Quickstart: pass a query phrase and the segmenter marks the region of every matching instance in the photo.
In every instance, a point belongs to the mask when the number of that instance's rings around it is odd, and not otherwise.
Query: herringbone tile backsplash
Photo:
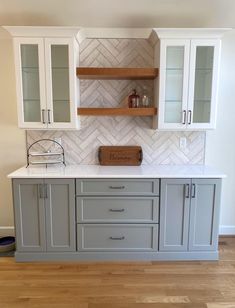
[[[68,164],[98,164],[97,152],[99,145],[142,145],[144,156],[143,164],[202,164],[204,161],[205,132],[161,132],[151,129],[151,119],[147,117],[90,117],[81,117],[81,121],[82,129],[78,131],[27,131],[27,138],[28,145],[34,141],[43,138],[48,138],[61,137],[63,145],[65,149],[66,160]],[[80,66],[105,67],[153,67],[153,48],[148,40],[140,39],[85,39],[80,46]],[[80,80],[80,86],[81,106],[98,106],[117,107],[130,92],[134,87],[140,94],[145,87],[151,96],[153,92],[153,81],[103,80]],[[183,150],[179,148],[179,137],[187,137],[187,148]]]

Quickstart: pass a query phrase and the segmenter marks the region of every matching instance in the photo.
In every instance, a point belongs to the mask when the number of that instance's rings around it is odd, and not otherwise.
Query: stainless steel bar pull
[[[196,185],[194,184],[192,184],[191,189],[191,198],[195,198],[196,194]]]
[[[185,125],[186,123],[186,110],[183,110],[182,115],[182,124]]]
[[[46,184],[44,184],[44,198],[46,198],[47,200],[48,196],[48,185]]]
[[[126,210],[123,208],[121,209],[109,209],[110,212],[123,212]]]
[[[184,184],[184,186],[185,198],[189,198],[190,197],[189,194],[190,189],[189,188],[189,184]]]
[[[110,189],[125,189],[125,186],[109,186]]]
[[[42,199],[44,198],[43,189],[43,184],[38,184],[39,198]]]
[[[51,124],[51,110],[49,109],[47,110],[48,120],[48,124]]]
[[[118,237],[114,237],[110,236],[109,238],[112,240],[124,240],[125,238],[125,236]]]
[[[45,124],[46,124],[45,119],[45,109],[43,109],[41,110],[42,114],[42,123]]]
[[[188,124],[190,125],[192,122],[192,111],[190,110],[188,110]]]

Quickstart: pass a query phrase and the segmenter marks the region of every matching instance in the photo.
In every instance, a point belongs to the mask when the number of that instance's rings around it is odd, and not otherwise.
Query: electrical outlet
[[[187,138],[185,137],[180,137],[179,141],[179,145],[180,149],[184,150],[185,148],[186,150],[187,144]]]

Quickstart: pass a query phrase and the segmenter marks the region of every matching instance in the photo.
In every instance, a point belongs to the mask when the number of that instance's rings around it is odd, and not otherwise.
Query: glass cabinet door
[[[189,50],[189,40],[170,40],[168,41],[163,41],[161,46],[162,50],[162,65],[160,77],[161,79],[160,84],[162,85],[160,89],[160,101],[159,112],[161,113],[160,118],[163,122],[159,125],[163,128],[183,128],[186,124],[187,95],[188,81]]]
[[[71,75],[71,70],[74,66],[69,63],[74,60],[71,57],[71,41],[64,39],[46,39],[46,53],[47,73],[47,84],[51,86],[47,88],[48,98],[48,112],[49,126],[52,127],[59,128],[63,122],[63,127],[70,126],[72,121],[71,112],[72,106],[71,101],[74,101],[72,93],[73,82],[70,77]],[[75,77],[75,71],[74,74]]]
[[[41,40],[33,39],[20,39],[15,42],[16,46],[15,50],[17,51],[16,60],[17,79],[18,85],[17,90],[18,88],[19,126],[21,127],[34,128],[38,128],[42,127],[46,125],[45,120],[45,104],[46,104],[44,92],[44,81],[42,81],[42,76],[44,68],[43,59],[42,57],[43,53],[42,49],[43,47],[43,43]]]
[[[202,41],[192,40],[191,49],[191,63],[190,86],[189,105],[188,109],[189,109],[188,125],[191,125],[191,127],[200,128],[210,128],[210,126],[213,126],[212,119],[214,119],[215,108],[215,104],[216,96],[215,98],[216,87],[215,83],[217,78],[217,65],[214,64],[218,61],[217,48],[217,41]]]

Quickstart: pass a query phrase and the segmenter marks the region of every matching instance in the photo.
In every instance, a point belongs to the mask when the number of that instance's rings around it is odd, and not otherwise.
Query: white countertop
[[[130,166],[111,166],[89,165],[71,165],[67,166],[57,166],[41,167],[37,166],[23,167],[15,171],[8,175],[9,178],[223,178],[227,176],[210,166],[200,165],[152,165]]]

